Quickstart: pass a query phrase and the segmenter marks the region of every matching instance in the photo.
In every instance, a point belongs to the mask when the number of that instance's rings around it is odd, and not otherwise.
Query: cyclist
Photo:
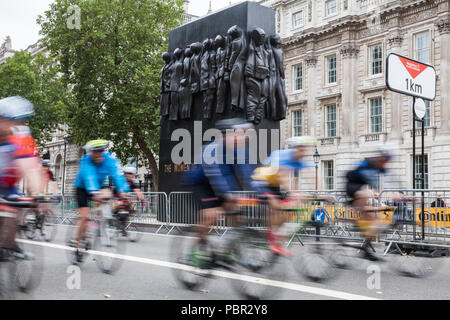
[[[124,174],[124,175],[131,191],[132,192],[134,192],[139,200],[142,201],[144,200],[144,197],[141,191],[141,190],[135,180],[135,177],[137,172],[135,167],[130,166],[123,168]]]
[[[87,154],[82,157],[77,177],[74,183],[76,190],[77,199],[80,216],[77,235],[75,241],[75,246],[77,249],[75,252],[75,262],[82,263],[82,256],[78,250],[85,233],[88,219],[89,219],[90,211],[88,204],[88,200],[92,200],[97,202],[101,202],[111,197],[111,191],[102,187],[105,183],[107,177],[111,177],[117,190],[121,198],[125,198],[124,192],[128,192],[129,188],[125,180],[124,176],[120,173],[118,164],[116,159],[111,156],[111,154],[105,152],[109,145],[109,142],[105,140],[95,140],[87,143],[85,147]]]
[[[40,159],[37,150],[35,141],[31,134],[30,130],[25,124],[34,114],[34,107],[32,103],[24,98],[16,96],[5,98],[0,100],[0,196],[9,200],[20,196],[16,185],[22,180],[26,180],[27,193],[32,196],[37,196],[42,194],[43,178],[42,180]],[[5,250],[10,252],[18,258],[26,258],[28,255],[19,247],[15,241],[15,236],[17,231],[18,211],[12,208],[5,206],[1,206],[0,210],[1,238],[1,245]]]
[[[44,191],[45,193],[55,195],[59,193],[58,191],[58,187],[55,176],[54,175],[50,168],[51,164],[50,160],[46,159],[44,159],[43,161],[42,159],[42,164],[44,179]]]
[[[238,210],[236,199],[231,193],[236,191],[251,190],[251,175],[256,165],[249,164],[249,152],[246,141],[247,141],[244,130],[253,128],[253,125],[240,118],[221,120],[216,123],[216,128],[222,132],[222,139],[218,139],[204,145],[202,149],[202,163],[186,174],[184,178],[184,184],[191,190],[196,201],[199,205],[203,219],[203,224],[198,227],[197,231],[200,244],[205,244],[208,227],[214,224],[217,217],[220,212],[234,212]],[[231,224],[235,224],[233,217],[229,217],[232,219]],[[233,161],[230,161],[231,154]],[[240,159],[239,155],[244,158]]]
[[[346,177],[347,181],[346,188],[347,195],[350,199],[349,204],[356,209],[360,211],[361,215],[358,224],[362,230],[361,234],[365,239],[362,249],[364,258],[373,261],[380,260],[368,250],[372,247],[371,242],[375,237],[377,232],[376,223],[376,213],[379,209],[370,205],[370,200],[378,197],[380,191],[379,181],[379,177],[387,172],[387,166],[394,156],[396,150],[396,146],[386,145],[379,147],[375,156],[367,158],[363,161],[353,170],[347,172]],[[392,196],[399,199],[406,199],[400,193]],[[367,186],[371,187],[372,190],[365,188]]]
[[[256,169],[252,177],[254,181],[254,185],[260,189],[265,191],[266,196],[270,199],[269,203],[271,208],[269,216],[269,229],[267,235],[270,244],[280,251],[285,251],[276,243],[280,240],[281,235],[277,234],[277,231],[283,223],[283,216],[279,213],[288,206],[287,193],[289,190],[289,180],[292,174],[300,171],[309,167],[304,160],[305,156],[310,155],[312,147],[318,142],[314,137],[301,136],[289,138],[286,142],[288,149],[274,151],[264,163],[264,165]],[[297,179],[298,186],[295,189],[300,190],[300,185],[305,183]],[[297,198],[307,198],[305,195],[297,194]]]

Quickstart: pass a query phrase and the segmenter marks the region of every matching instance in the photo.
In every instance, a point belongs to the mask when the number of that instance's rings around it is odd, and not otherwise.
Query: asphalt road
[[[123,262],[120,269],[113,275],[103,274],[97,266],[95,260],[98,256],[91,254],[82,266],[80,274],[80,288],[73,288],[70,283],[73,270],[69,270],[68,249],[64,244],[67,229],[72,226],[58,226],[58,232],[55,240],[49,244],[38,240],[26,243],[44,251],[44,270],[38,287],[29,294],[18,293],[16,298],[21,299],[46,300],[50,299],[63,300],[182,300],[238,300],[242,299],[231,286],[232,281],[273,288],[278,290],[273,299],[293,300],[340,299],[430,299],[435,300],[450,299],[450,271],[448,258],[420,258],[416,257],[402,258],[405,266],[419,264],[426,274],[424,278],[414,278],[401,276],[392,269],[392,259],[400,259],[400,256],[390,257],[383,263],[375,263],[355,258],[349,258],[351,269],[335,269],[330,279],[322,283],[316,283],[299,274],[295,267],[302,264],[299,258],[300,246],[295,246],[292,250],[295,256],[286,262],[285,280],[281,281],[259,278],[254,275],[241,279],[235,274],[223,271],[216,271],[213,278],[194,291],[186,290],[179,284],[174,276],[174,272],[180,272],[180,266],[171,262],[169,248],[174,236],[150,234],[144,234],[139,243],[127,243],[126,251],[119,257]],[[377,251],[382,252],[383,246],[377,245]]]

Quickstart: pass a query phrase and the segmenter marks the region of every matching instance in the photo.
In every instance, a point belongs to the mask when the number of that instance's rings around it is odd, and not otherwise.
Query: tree
[[[181,24],[183,0],[56,0],[45,14],[38,19],[44,39],[44,43],[53,58],[57,60],[66,85],[71,88],[74,104],[66,109],[65,116],[71,132],[77,143],[82,144],[88,140],[102,138],[112,141],[114,145],[113,150],[123,163],[131,157],[145,156],[150,167],[156,189],[158,185],[158,168],[155,156],[159,151],[160,71],[163,65],[161,54],[167,50],[170,30]]]
[[[35,116],[31,119],[29,124],[33,134],[38,144],[43,145],[49,138],[51,133],[62,121],[62,111],[67,103],[67,91],[58,75],[57,69],[51,59],[41,53],[33,57],[31,54],[20,51],[14,54],[14,56],[6,60],[4,64],[0,65],[0,98],[12,96],[21,96],[26,98],[34,104],[35,110]]]

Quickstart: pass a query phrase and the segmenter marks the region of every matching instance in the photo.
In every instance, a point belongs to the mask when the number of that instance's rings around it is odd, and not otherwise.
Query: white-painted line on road
[[[268,279],[236,274],[217,270],[212,270],[210,273],[215,276],[225,278],[238,280],[247,282],[276,287],[306,293],[317,295],[346,300],[379,300],[375,298],[338,291],[307,286],[293,283],[277,281]],[[192,267],[176,263],[153,259],[131,256],[95,251],[89,251],[89,253],[93,255],[102,256],[120,259],[127,261],[141,263],[168,268],[190,271],[194,271],[198,272],[199,270]],[[16,241],[56,249],[73,251],[74,249],[67,246],[50,243],[44,243],[27,240],[19,239]]]

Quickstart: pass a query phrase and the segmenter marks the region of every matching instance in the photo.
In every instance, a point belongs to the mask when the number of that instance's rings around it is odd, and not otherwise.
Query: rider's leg
[[[81,243],[81,239],[82,240],[85,233],[86,232],[87,222],[89,218],[90,210],[88,207],[84,207],[79,209],[79,218],[78,229],[76,240],[76,247],[80,247]]]
[[[203,218],[203,223],[198,226],[196,230],[199,238],[199,242],[201,243],[205,243],[209,227],[214,224],[217,218],[218,212],[221,209],[216,207],[212,208],[202,209],[201,214]]]

